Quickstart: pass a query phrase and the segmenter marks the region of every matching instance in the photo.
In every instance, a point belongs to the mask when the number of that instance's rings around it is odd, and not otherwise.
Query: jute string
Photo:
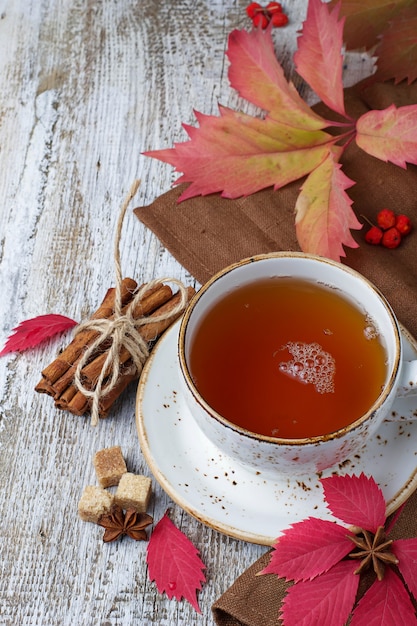
[[[152,287],[169,282],[177,286],[180,294],[180,301],[168,314],[152,317],[152,322],[157,323],[175,317],[184,310],[187,302],[187,291],[182,282],[174,278],[164,278],[152,280],[139,289],[124,313],[122,313],[122,274],[120,258],[120,243],[124,218],[128,206],[138,189],[140,181],[136,180],[133,184],[122,206],[117,225],[114,247],[114,262],[116,279],[114,313],[113,319],[91,319],[80,324],[77,328],[76,333],[86,330],[98,332],[98,338],[89,345],[78,363],[74,377],[74,384],[83,395],[91,399],[91,422],[94,427],[99,423],[100,403],[115,387],[120,377],[120,365],[119,356],[122,346],[126,348],[132,357],[133,367],[139,375],[142,370],[143,366],[149,355],[148,343],[141,337],[140,328],[150,320],[144,316],[134,320],[132,315],[135,307]],[[111,338],[111,344],[99,376],[92,389],[86,388],[82,381],[82,370],[103,343]],[[123,373],[128,374],[133,373],[131,369]]]

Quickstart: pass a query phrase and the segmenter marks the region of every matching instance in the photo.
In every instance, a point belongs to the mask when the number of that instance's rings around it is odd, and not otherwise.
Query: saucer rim
[[[226,524],[198,510],[192,505],[177,491],[168,478],[160,469],[154,457],[146,434],[145,421],[141,408],[149,373],[152,368],[158,352],[171,334],[178,333],[182,317],[181,317],[167,329],[155,345],[142,371],[138,384],[135,402],[135,420],[140,447],[151,472],[165,493],[178,505],[193,517],[205,525],[227,536],[259,545],[271,546],[276,542],[277,536],[271,537],[264,534],[254,533],[239,529],[234,525]],[[386,513],[387,517],[400,508],[417,488],[417,463],[415,469],[397,492],[386,503]],[[401,336],[409,343],[412,350],[417,354],[417,341],[407,329],[400,323]],[[266,477],[267,481],[273,483],[273,479]],[[182,395],[179,390],[177,395]]]

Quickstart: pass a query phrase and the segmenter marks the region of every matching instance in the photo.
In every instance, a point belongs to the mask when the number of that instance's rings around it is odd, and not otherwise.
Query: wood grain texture
[[[60,313],[83,321],[95,308],[114,279],[112,256],[114,231],[122,201],[135,177],[143,180],[135,204],[147,204],[170,187],[175,177],[168,166],[141,155],[144,150],[169,146],[185,137],[181,122],[194,123],[193,109],[215,114],[218,103],[249,109],[228,86],[225,53],[228,34],[233,28],[247,26],[244,0],[86,0],[0,0],[0,339],[2,344],[19,321],[45,313]],[[198,522],[176,506],[155,482],[150,512],[157,522],[170,506],[173,520],[195,544],[207,566],[207,583],[199,596],[202,614],[197,614],[187,602],[168,601],[148,580],[145,559],[146,544],[127,540],[103,546],[100,528],[79,520],[76,507],[84,486],[96,483],[92,462],[95,450],[120,444],[130,471],[150,475],[138,444],[134,418],[135,384],[118,400],[109,417],[93,429],[88,420],[57,411],[49,397],[33,393],[41,371],[68,341],[68,335],[47,342],[42,348],[0,359],[0,480],[1,488],[0,543],[0,624],[25,626],[212,625],[211,605],[266,548],[225,537]],[[194,281],[149,232],[128,211],[121,244],[123,272],[142,282],[154,277],[173,276],[193,285]],[[297,35],[306,11],[306,0],[283,2],[292,23],[274,34],[279,56],[289,71]],[[346,83],[352,83],[369,73],[368,58],[351,54],[346,69]],[[294,77],[305,98],[314,99],[311,93]]]

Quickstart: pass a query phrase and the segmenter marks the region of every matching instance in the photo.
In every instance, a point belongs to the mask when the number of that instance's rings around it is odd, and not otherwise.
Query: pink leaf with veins
[[[216,192],[222,192],[223,197],[232,198],[249,195],[261,189],[271,186],[278,188],[300,178],[319,165],[326,157],[333,139],[330,135],[320,130],[312,131],[288,126],[270,118],[263,120],[220,106],[220,117],[197,114],[200,128],[186,127],[191,141],[178,144],[174,148],[150,153],[150,155],[170,163],[179,171],[185,172],[176,183],[187,182],[192,183],[180,197],[181,201],[197,195],[205,195]]]
[[[409,85],[417,79],[417,6],[415,0],[409,0],[410,6],[405,9],[390,20],[388,26],[380,38],[374,54],[377,58],[377,70],[371,78],[375,81],[382,82],[391,79],[397,84],[406,79]]]
[[[417,600],[417,538],[412,539],[405,539],[395,540],[392,545],[392,551],[399,561],[398,567],[410,591]]]
[[[352,201],[345,191],[355,183],[342,172],[340,164],[335,161],[335,155],[338,149],[336,146],[327,156],[308,176],[303,184],[295,206],[296,218],[295,222],[297,237],[302,250],[336,260],[340,260],[340,257],[346,256],[343,245],[354,248],[358,246],[351,234],[350,229],[358,229],[362,227],[351,207]]]
[[[196,590],[200,590],[205,579],[203,572],[205,567],[198,555],[198,551],[192,543],[173,523],[166,513],[155,527],[152,534],[148,545],[147,554],[148,574],[151,581],[155,580],[159,593],[165,592],[170,599],[174,597],[179,601],[183,597],[190,602],[197,612],[201,613],[196,596]]]
[[[274,574],[296,582],[288,589],[281,612],[283,626],[344,626],[347,622],[352,626],[417,626],[417,621],[413,605],[403,579],[411,594],[417,596],[417,538],[392,541],[391,550],[398,560],[395,571],[386,565],[383,581],[375,580],[354,609],[360,576],[355,574],[358,567],[358,560],[347,558],[355,549],[350,539],[352,532],[338,524],[314,518],[309,518],[292,526],[277,540],[268,565],[260,574]],[[351,475],[340,476],[336,475],[321,480],[325,498],[333,514],[349,525],[357,526],[372,533],[386,523],[386,504],[382,493],[374,479],[363,474],[359,476]],[[353,618],[348,622],[351,611]],[[397,575],[398,569],[403,578]]]
[[[249,32],[242,30],[234,30],[229,36],[229,43],[227,54],[231,64],[228,73],[231,86],[238,91],[239,95],[268,112],[271,117],[284,124],[310,130],[317,130],[325,127],[327,123],[307,105],[305,101],[301,98],[293,84],[286,80],[282,67],[276,57],[270,30],[254,29]]]
[[[344,102],[343,84],[342,80],[343,62],[342,50],[344,18],[338,21],[339,7],[330,11],[328,6],[320,0],[310,0],[308,4],[307,17],[303,25],[302,33],[297,42],[298,48],[294,55],[294,60],[297,71],[322,100],[326,104],[336,112],[346,117]]]
[[[36,346],[47,339],[72,327],[76,326],[77,322],[67,317],[57,314],[45,314],[21,322],[17,327],[13,329],[14,334],[9,337],[3,349],[0,353],[0,356],[16,351],[22,351]]]
[[[262,574],[274,573],[281,577],[298,581],[311,579],[325,572],[331,568],[351,551],[353,545],[348,536],[352,534],[349,530],[333,522],[310,517],[303,521],[295,524],[284,532],[278,539],[269,564],[262,572]]]
[[[314,625],[325,626],[345,626],[354,603],[359,583],[359,577],[353,573],[357,564],[350,561],[341,561],[328,572],[308,582],[300,582],[290,587],[283,602],[281,613],[284,626],[310,626]]]
[[[378,527],[384,525],[386,517],[386,504],[382,491],[372,477],[367,477],[362,472],[360,476],[353,475],[337,476],[322,479],[321,481],[328,507],[334,515],[347,524],[357,526],[370,532],[375,533]]]
[[[372,110],[364,114],[357,120],[356,127],[357,131],[356,140],[359,147],[369,154],[385,162],[389,162],[406,169],[406,163],[417,164],[417,105],[410,105],[397,108],[394,104],[383,110]]]
[[[415,124],[417,105],[384,111],[372,111],[362,116],[356,125],[345,113],[342,74],[342,35],[344,19],[339,19],[339,7],[332,9],[322,0],[309,0],[307,15],[295,57],[298,71],[328,106],[346,119],[340,122],[325,120],[312,110],[298,93],[293,83],[286,80],[283,70],[275,55],[271,29],[235,30],[230,34],[227,54],[230,62],[229,81],[241,96],[262,109],[266,113],[255,117],[220,106],[220,117],[195,113],[199,127],[184,126],[190,139],[171,148],[143,153],[172,165],[181,175],[175,183],[190,183],[179,198],[179,202],[197,196],[221,193],[223,197],[232,199],[250,195],[268,187],[276,189],[307,176],[296,204],[296,228],[299,244],[303,251],[338,260],[345,256],[344,247],[359,247],[349,230],[362,227],[351,208],[352,202],[345,191],[354,183],[339,168],[340,155],[358,135],[358,145],[371,155],[404,167],[406,162],[417,163],[417,148]],[[340,134],[326,133],[323,129],[330,126],[343,129]]]
[[[384,577],[382,581],[376,581],[368,590],[359,602],[353,613],[350,626],[412,626],[417,624],[414,608],[412,604],[409,596],[401,580],[391,569],[386,568]]]

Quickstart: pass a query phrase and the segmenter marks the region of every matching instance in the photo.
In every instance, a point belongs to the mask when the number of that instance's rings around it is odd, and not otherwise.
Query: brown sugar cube
[[[109,513],[113,504],[114,498],[113,494],[97,486],[86,486],[83,492],[78,505],[78,510],[80,518],[85,521],[96,523],[102,515]]]
[[[98,481],[101,487],[105,488],[119,484],[121,476],[127,472],[127,468],[120,446],[115,446],[97,451],[93,458],[93,465],[94,465]]]
[[[132,474],[133,473],[125,473],[121,478],[115,496],[115,504],[126,510],[132,508],[139,512],[146,512],[151,494],[151,479],[145,476]]]

